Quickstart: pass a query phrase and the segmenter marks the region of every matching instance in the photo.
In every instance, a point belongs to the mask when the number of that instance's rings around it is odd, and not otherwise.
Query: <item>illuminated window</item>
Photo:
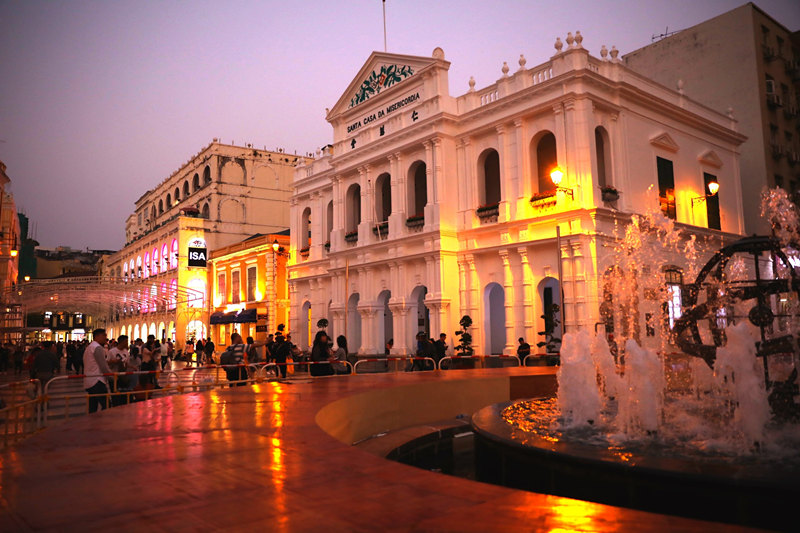
[[[219,296],[219,300],[222,304],[226,304],[228,300],[227,297],[226,276],[224,272],[220,272],[222,273],[218,273],[217,280],[217,293]]]
[[[161,252],[161,269],[160,267],[161,272],[165,272],[169,269],[168,250],[167,244],[166,243],[162,245]]]
[[[676,320],[682,316],[682,288],[683,280],[681,270],[673,269],[667,269],[665,272],[665,280],[667,288],[667,303],[666,301],[669,329],[673,328]]]
[[[157,247],[153,249],[152,256],[152,275],[156,276],[159,272],[160,265],[159,260],[159,252]]]
[[[177,293],[177,279],[172,279],[170,283],[170,288],[168,298],[168,309],[171,310],[175,309],[176,305]]]
[[[234,270],[231,274],[231,303],[235,304],[240,303],[241,299],[240,288],[240,270]]]
[[[142,269],[142,260],[141,256],[137,256],[136,263],[136,277],[140,279],[141,279],[143,274]]]
[[[206,283],[203,279],[196,278],[189,281],[188,286],[187,307],[201,309],[205,307]]]
[[[251,266],[247,268],[247,301],[251,302],[256,300],[257,276],[257,270],[256,266]]]
[[[150,254],[151,253],[147,252],[144,257],[144,271],[143,276],[144,278],[148,278],[150,274],[150,268],[151,264],[150,259]]]
[[[127,263],[123,265],[123,281],[126,282],[128,281],[128,267]]]
[[[657,156],[657,171],[659,191],[659,200],[662,213],[667,217],[672,219],[676,219],[676,207],[674,185],[674,180],[673,165],[672,161]]]
[[[177,239],[173,239],[171,247],[171,261],[170,261],[172,269],[178,269],[178,243]]]

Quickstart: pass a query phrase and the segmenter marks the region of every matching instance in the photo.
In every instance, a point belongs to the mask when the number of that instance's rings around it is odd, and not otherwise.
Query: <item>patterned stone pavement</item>
[[[116,408],[49,428],[0,455],[0,531],[312,531],[651,531],[734,531],[735,527],[629,510],[575,500],[513,490],[434,473],[389,461],[339,441],[321,429],[315,419],[321,408],[337,400],[373,391],[476,378],[523,375],[542,371],[518,369],[354,376],[286,384],[274,382],[232,389],[168,397]]]

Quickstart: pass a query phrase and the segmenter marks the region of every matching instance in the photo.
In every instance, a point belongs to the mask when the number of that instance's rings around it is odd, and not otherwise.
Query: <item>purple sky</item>
[[[18,208],[30,217],[41,245],[119,249],[124,243],[124,219],[132,212],[136,198],[164,179],[213,138],[304,153],[331,142],[331,129],[324,119],[324,108],[332,107],[372,50],[384,49],[380,0],[212,1],[0,1],[0,157],[7,165]],[[596,57],[602,44],[617,46],[623,54],[650,43],[652,34],[685,28],[741,5],[741,0],[601,1],[547,2],[539,1],[387,0],[388,51],[427,56],[440,45],[450,62],[450,94],[463,94],[471,74],[480,88],[500,78],[503,60],[515,70],[520,52],[525,54],[528,68],[546,61],[552,54],[555,37],[580,29],[584,46]],[[800,30],[800,3],[796,0],[761,0],[758,5],[791,30]]]

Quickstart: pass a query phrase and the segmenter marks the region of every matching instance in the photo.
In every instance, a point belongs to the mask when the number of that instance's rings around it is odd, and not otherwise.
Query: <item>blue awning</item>
[[[220,311],[213,313],[210,317],[210,324],[248,323],[257,321],[257,309],[245,309],[243,310],[225,313]]]

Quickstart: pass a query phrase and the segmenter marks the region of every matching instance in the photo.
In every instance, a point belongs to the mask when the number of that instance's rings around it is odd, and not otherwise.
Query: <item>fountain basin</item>
[[[773,529],[789,530],[796,527],[795,506],[800,500],[800,474],[795,467],[785,468],[780,465],[739,464],[694,458],[669,457],[658,451],[622,451],[543,436],[514,427],[503,419],[502,411],[514,402],[490,405],[473,414],[472,424],[475,435],[476,480],[536,492],[545,493],[654,512]]]

